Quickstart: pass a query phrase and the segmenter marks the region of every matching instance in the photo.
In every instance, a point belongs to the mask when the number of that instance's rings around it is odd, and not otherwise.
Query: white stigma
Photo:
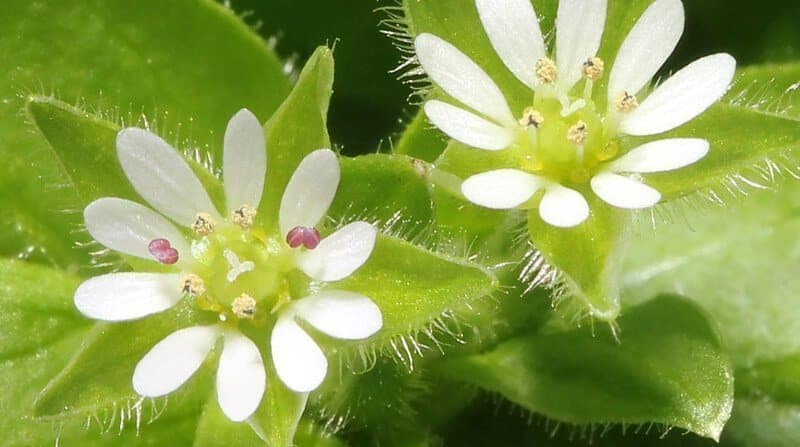
[[[227,249],[222,252],[231,267],[226,276],[227,281],[231,283],[235,281],[241,274],[254,270],[255,264],[251,261],[246,260],[240,261],[237,255],[233,251]]]

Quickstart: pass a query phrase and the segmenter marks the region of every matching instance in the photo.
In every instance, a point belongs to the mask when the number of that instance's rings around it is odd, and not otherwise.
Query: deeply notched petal
[[[116,198],[101,198],[89,204],[84,210],[84,218],[86,229],[94,239],[103,245],[118,252],[150,260],[154,259],[148,248],[150,242],[157,239],[166,239],[178,252],[179,256],[189,256],[189,246],[185,238],[175,226],[159,214],[144,206],[128,200]]]
[[[250,417],[257,409],[262,399],[266,386],[266,373],[262,357],[257,346],[249,338],[234,330],[227,330],[224,334],[224,343],[222,352],[220,356],[216,380],[218,402],[224,414],[231,420],[235,422],[243,421]]]
[[[721,98],[729,90],[736,68],[736,61],[732,56],[723,53],[703,57],[692,63],[673,75],[644,100],[636,109],[622,120],[619,130],[630,135],[653,135],[671,130],[691,120],[702,113]]]
[[[582,78],[582,67],[584,62],[597,55],[605,26],[607,6],[607,0],[559,0],[556,24],[556,62],[558,66],[558,83],[560,91],[567,92]]]
[[[124,172],[137,192],[155,209],[180,224],[189,227],[194,221],[198,212],[209,213],[214,218],[220,219],[218,212],[201,183],[184,158],[162,138],[146,130],[138,128],[126,128],[119,132],[116,139],[118,157]]]
[[[485,31],[498,55],[507,67],[518,79],[531,88],[535,88],[538,83],[536,76],[536,62],[547,55],[545,44],[534,8],[529,0],[476,0],[476,6]]]
[[[511,169],[500,169],[475,175],[465,180],[461,186],[461,190],[466,199],[478,205],[493,209],[503,210],[516,208],[529,200],[546,183],[543,179],[519,170]]]
[[[74,301],[77,309],[87,317],[104,321],[128,321],[164,311],[174,306],[182,297],[179,274],[123,272],[107,274],[91,278],[82,283],[77,289],[74,295]]]
[[[577,226],[586,220],[589,216],[589,206],[582,194],[577,191],[564,187],[558,184],[553,183],[548,185],[544,195],[539,206],[539,212],[541,219],[553,226],[563,228],[569,228]]]
[[[623,42],[618,52],[609,76],[608,95],[608,102],[611,106],[622,91],[635,96],[642,88],[646,86],[664,64],[675,48],[684,30],[685,15],[682,0],[655,0],[638,20]]]
[[[307,155],[299,164],[289,181],[282,198],[279,213],[279,226],[283,236],[296,227],[302,227],[315,228],[325,215],[332,202],[339,184],[340,176],[340,167],[335,153],[328,149],[319,149]]]
[[[317,388],[323,381],[327,372],[327,360],[323,352],[316,343],[294,320],[294,313],[290,311],[282,315],[275,324],[270,338],[272,357],[277,375],[288,388],[296,392],[310,392]]]
[[[382,314],[377,305],[367,297],[353,292],[337,290],[325,290],[314,295],[297,301],[294,307],[298,316],[322,332],[334,338],[346,340],[359,340],[367,338],[376,333],[382,326]]]
[[[431,34],[423,33],[418,36],[415,41],[416,54],[422,67],[435,84],[451,96],[469,107],[493,120],[500,125],[509,126],[517,123],[501,91],[490,77],[473,61],[454,46],[440,38]]]
[[[215,326],[196,326],[175,331],[155,345],[139,362],[135,368],[132,381],[134,390],[139,394],[145,397],[159,397],[170,393],[176,390],[188,380],[200,367],[215,344],[220,334],[219,328]]]
[[[450,137],[466,145],[481,149],[493,151],[505,149],[511,145],[515,134],[511,129],[497,125],[468,111],[441,101],[432,100],[425,103],[424,108],[426,115],[435,126]]]
[[[260,202],[264,186],[267,163],[265,138],[261,124],[255,115],[247,109],[242,109],[233,116],[228,123],[224,137],[223,164],[223,182],[225,193],[228,216],[245,204],[257,209]]]
[[[346,225],[321,241],[315,249],[304,252],[298,255],[297,262],[300,268],[309,276],[317,280],[327,282],[340,280],[349,276],[366,262],[373,250],[377,235],[377,229],[369,223],[358,221]]]
[[[704,157],[708,153],[710,146],[707,140],[692,138],[674,138],[654,141],[635,148],[626,154],[611,163],[606,167],[606,171],[621,173],[654,173],[675,170],[695,163]]]
[[[636,180],[620,175],[607,172],[599,174],[592,178],[591,183],[591,188],[601,199],[609,204],[620,208],[629,209],[644,209],[649,208],[657,204],[661,198],[661,194],[656,190]]]

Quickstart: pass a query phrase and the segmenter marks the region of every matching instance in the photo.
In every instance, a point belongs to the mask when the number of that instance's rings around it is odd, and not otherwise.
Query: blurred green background
[[[335,44],[336,70],[335,90],[330,113],[330,129],[333,140],[349,155],[374,151],[375,147],[390,148],[389,136],[397,133],[414,110],[406,100],[411,90],[389,72],[398,65],[400,57],[388,38],[381,34],[380,21],[387,17],[381,8],[396,5],[395,0],[307,0],[299,7],[296,0],[233,0],[226,3],[239,13],[247,13],[246,21],[255,26],[264,37],[275,41],[280,56],[298,68],[318,44]],[[687,10],[686,31],[677,51],[668,63],[667,70],[676,69],[698,57],[715,52],[726,51],[731,53],[743,64],[787,61],[800,58],[800,0],[683,0]],[[469,7],[473,0],[440,0],[448,2],[462,2]]]

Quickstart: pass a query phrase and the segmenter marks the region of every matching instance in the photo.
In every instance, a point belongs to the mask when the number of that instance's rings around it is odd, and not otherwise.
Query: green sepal
[[[672,296],[663,296],[627,311],[619,320],[622,331],[618,341],[608,327],[574,329],[566,332],[532,334],[508,340],[486,354],[447,360],[437,369],[456,380],[464,381],[498,393],[526,409],[559,421],[574,424],[618,423],[635,424],[657,423],[680,427],[706,437],[718,439],[733,406],[733,377],[731,365],[704,313],[686,300]]]
[[[332,49],[323,46],[317,48],[306,63],[292,91],[287,98],[265,124],[265,131],[267,156],[267,173],[260,209],[269,211],[258,215],[257,221],[266,227],[277,224],[278,212],[281,198],[291,176],[303,158],[310,153],[318,149],[331,149],[331,144],[327,129],[327,115],[332,93],[334,74],[334,63]]]
[[[393,153],[406,155],[429,162],[434,162],[441,154],[445,149],[448,143],[447,137],[432,126],[428,121],[422,109],[420,108],[403,130],[397,142],[393,145],[392,149]]]
[[[278,377],[271,360],[267,353],[262,350],[262,355],[266,359],[265,364],[267,375],[267,384],[266,391],[259,408],[248,422],[255,433],[270,447],[291,447],[295,445],[295,437],[303,414],[305,410],[308,397],[307,393],[297,393],[287,388]]]

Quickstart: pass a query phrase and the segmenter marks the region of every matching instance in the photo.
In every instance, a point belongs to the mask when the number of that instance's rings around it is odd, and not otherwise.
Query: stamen
[[[241,319],[252,319],[256,310],[256,302],[254,298],[246,294],[243,294],[233,300],[231,308],[234,315]]]
[[[299,248],[301,245],[310,250],[316,248],[319,244],[321,240],[321,237],[318,231],[314,228],[298,226],[289,231],[286,238],[287,244],[292,248]]]
[[[182,293],[190,295],[196,297],[204,295],[206,290],[205,288],[204,281],[198,276],[190,273],[186,274],[182,277]]]
[[[254,262],[246,260],[240,262],[238,256],[232,251],[228,249],[223,251],[223,255],[226,259],[231,267],[226,276],[227,281],[231,283],[235,281],[240,275],[254,270],[255,266]]]
[[[153,239],[148,245],[148,250],[159,263],[170,265],[175,264],[179,258],[179,254],[177,250],[171,246],[170,242],[166,239]]]
[[[251,206],[247,204],[243,205],[232,213],[232,221],[244,229],[249,229],[253,224],[255,218],[257,214],[257,210]]]
[[[603,77],[605,66],[604,61],[597,57],[592,57],[583,63],[582,68],[582,73],[585,78],[591,81],[595,81],[599,80]]]
[[[538,130],[542,125],[544,121],[544,116],[539,112],[532,107],[528,107],[523,111],[523,115],[518,121],[521,127],[532,127]]]
[[[538,81],[542,84],[553,84],[557,79],[558,72],[557,67],[555,63],[552,59],[547,58],[543,58],[536,62],[536,74]]]
[[[216,226],[216,224],[213,219],[212,216],[206,213],[197,213],[195,221],[192,225],[192,229],[196,235],[201,236],[205,236],[212,233]]]
[[[569,128],[567,133],[567,137],[568,141],[580,146],[584,144],[587,138],[588,134],[588,127],[586,123],[582,121],[578,121],[576,124]]]
[[[623,113],[629,113],[635,110],[639,105],[637,98],[633,95],[629,94],[627,91],[623,91],[618,95],[616,100],[615,105],[617,111]]]

